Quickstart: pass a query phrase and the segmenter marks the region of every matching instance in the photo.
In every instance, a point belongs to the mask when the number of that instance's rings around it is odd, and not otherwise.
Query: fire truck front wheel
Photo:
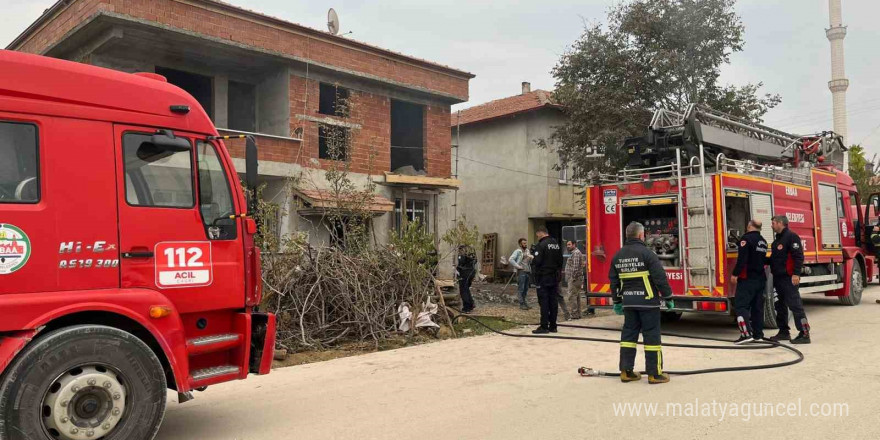
[[[155,437],[164,415],[166,400],[166,380],[161,363],[149,347],[134,335],[112,327],[92,325],[82,325],[58,329],[38,339],[23,351],[4,374],[0,387],[0,439],[9,440],[150,440]]]
[[[861,300],[864,287],[863,278],[860,264],[858,261],[854,261],[852,265],[850,288],[848,294],[844,296],[839,296],[838,299],[841,304],[852,306],[858,305]]]

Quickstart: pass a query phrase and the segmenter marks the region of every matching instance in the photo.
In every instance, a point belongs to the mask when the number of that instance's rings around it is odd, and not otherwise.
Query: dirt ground
[[[636,438],[667,439],[730,438],[825,438],[880,439],[876,408],[880,407],[880,354],[874,338],[880,313],[880,286],[867,289],[862,304],[856,307],[839,306],[836,299],[810,296],[805,301],[813,330],[813,345],[802,346],[806,361],[787,368],[689,376],[674,376],[670,384],[651,386],[644,380],[623,385],[617,378],[580,377],[575,370],[583,365],[616,372],[618,352],[617,344],[547,339],[516,338],[494,335],[455,339],[274,370],[270,375],[212,387],[181,406],[171,400],[159,439],[392,439],[411,437],[423,439]],[[783,350],[714,350],[665,347],[663,352],[666,369],[677,370],[776,362],[793,358]],[[663,328],[670,331],[735,339],[738,334],[730,318],[691,316]],[[560,335],[618,338],[616,333],[560,328]],[[582,322],[619,327],[621,317],[606,314]],[[656,415],[645,415],[652,407],[639,407],[640,415],[628,412],[638,404],[654,404]],[[666,337],[663,342],[691,342]],[[491,308],[477,302],[482,314]],[[640,348],[637,366],[645,362]],[[511,330],[525,334],[530,327]]]

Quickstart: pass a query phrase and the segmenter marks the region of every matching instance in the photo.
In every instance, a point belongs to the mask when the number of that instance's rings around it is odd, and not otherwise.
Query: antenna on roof
[[[338,34],[340,27],[339,18],[336,12],[333,8],[330,8],[328,12],[328,21],[327,19],[328,32],[334,35]]]

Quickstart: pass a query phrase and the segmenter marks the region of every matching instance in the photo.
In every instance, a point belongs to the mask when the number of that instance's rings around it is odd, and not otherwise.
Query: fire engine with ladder
[[[804,136],[790,134],[691,103],[683,114],[663,109],[655,111],[646,136],[628,139],[623,145],[630,157],[627,166],[614,175],[594,173],[586,190],[586,229],[585,240],[588,280],[587,299],[592,306],[612,306],[609,273],[611,258],[622,247],[625,226],[634,220],[646,225],[646,244],[661,258],[674,294],[675,309],[665,313],[665,319],[676,320],[685,312],[732,314],[735,287],[728,282],[737,256],[737,243],[751,218],[763,222],[762,234],[769,244],[774,239],[770,224],[771,216],[786,215],[790,229],[801,237],[805,255],[800,293],[835,296],[844,305],[859,305],[864,287],[877,273],[875,251],[868,237],[878,218],[879,194],[872,194],[865,206],[851,177],[837,168],[834,158],[841,158],[845,149],[838,134],[825,132]],[[768,273],[765,307],[765,325],[775,329],[774,293]]]

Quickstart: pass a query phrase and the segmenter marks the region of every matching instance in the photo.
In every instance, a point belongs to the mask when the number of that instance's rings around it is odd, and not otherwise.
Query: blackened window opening
[[[250,84],[233,81],[228,81],[228,129],[250,132],[256,132],[256,87]]]
[[[424,107],[420,105],[396,100],[391,100],[391,171],[407,166],[411,166],[417,171],[424,171]]]
[[[213,103],[213,81],[211,77],[173,69],[157,66],[155,69],[156,73],[165,77],[168,82],[179,87],[187,92],[195,98],[203,108],[210,118],[214,120]]]
[[[349,90],[332,84],[326,84],[322,83],[319,87],[319,113],[332,116],[349,117],[349,108],[348,104],[349,96]]]
[[[319,127],[319,159],[343,161],[347,160],[350,146],[350,130],[345,127],[321,124]]]

